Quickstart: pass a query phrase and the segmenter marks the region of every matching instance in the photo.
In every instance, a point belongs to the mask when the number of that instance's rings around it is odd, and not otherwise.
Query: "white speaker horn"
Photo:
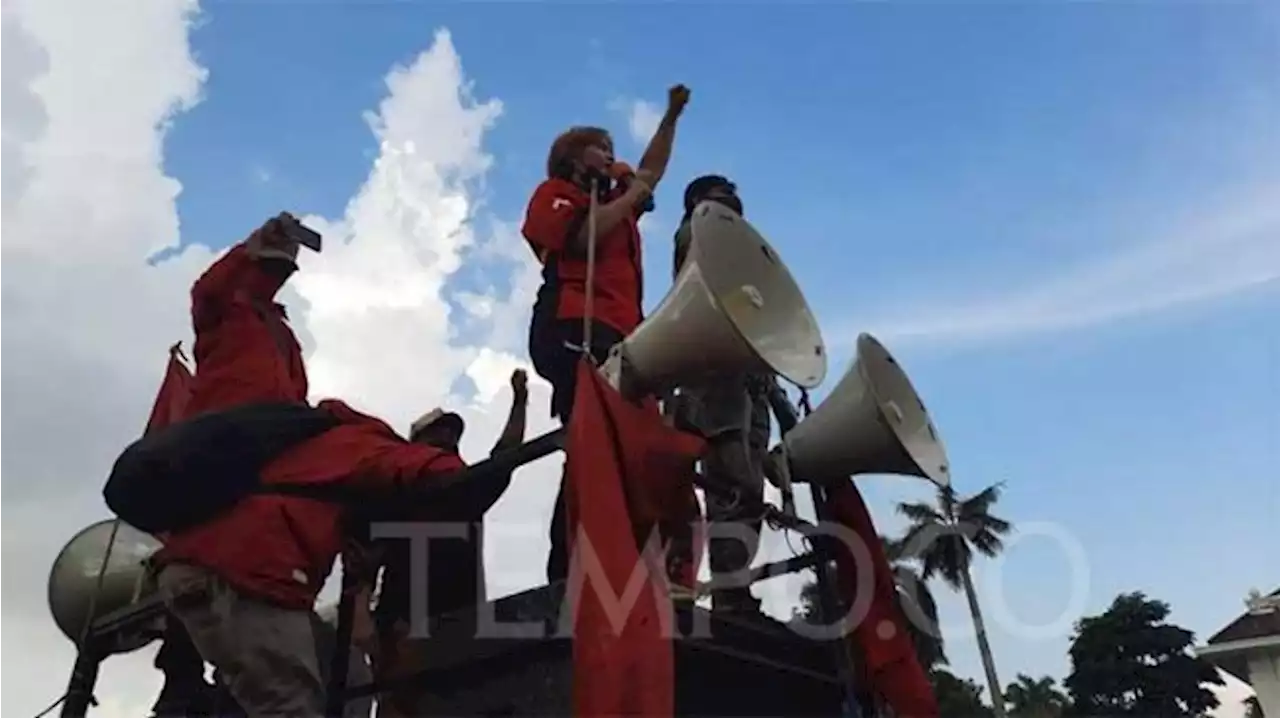
[[[87,620],[97,618],[142,602],[154,593],[155,588],[148,576],[144,562],[161,547],[161,543],[152,536],[121,522],[112,541],[114,518],[94,523],[76,534],[63,548],[53,563],[48,580],[48,603],[55,624],[73,643],[78,642]],[[124,653],[139,649],[156,638],[151,626],[142,626],[135,634],[120,636],[108,649],[116,653]],[[98,589],[99,574],[110,541],[111,554],[102,577],[101,590]]]
[[[903,369],[879,341],[865,332],[858,337],[856,361],[827,398],[807,417],[783,437],[782,442],[793,476],[798,480],[826,483],[847,479],[850,475],[870,473],[899,474],[926,478],[942,488],[950,485],[950,470],[944,445],[927,411]]]
[[[827,357],[818,325],[792,275],[772,247],[749,223],[729,208],[714,202],[704,202],[694,209],[691,221],[692,240],[685,264],[672,287],[655,311],[615,348],[604,372],[616,386],[624,385],[653,392],[668,389],[716,376],[744,372],[776,374],[804,388],[816,387],[826,377]]]

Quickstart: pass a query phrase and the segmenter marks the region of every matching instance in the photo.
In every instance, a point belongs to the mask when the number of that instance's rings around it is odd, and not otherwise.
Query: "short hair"
[[[605,142],[613,142],[610,133],[603,128],[591,126],[575,126],[560,134],[553,143],[548,154],[546,169],[548,178],[568,178],[572,173],[572,164],[588,146]]]
[[[719,175],[704,175],[695,179],[688,184],[684,193],[684,206],[686,215],[690,214],[702,198],[711,191],[718,188],[726,188],[732,193],[736,192],[736,185],[726,177]]]

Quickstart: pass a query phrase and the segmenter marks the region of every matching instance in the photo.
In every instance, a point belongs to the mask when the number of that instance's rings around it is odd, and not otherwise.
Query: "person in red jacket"
[[[254,402],[306,400],[308,384],[300,346],[288,323],[285,308],[273,298],[297,268],[296,259],[299,247],[288,231],[298,221],[286,212],[271,219],[212,264],[194,284],[191,291],[191,315],[195,335],[194,354],[196,373],[186,411],[187,416]]]
[[[521,232],[543,267],[543,282],[533,311],[528,350],[536,372],[553,385],[552,414],[566,424],[572,405],[578,360],[586,351],[600,364],[611,349],[642,321],[642,252],[638,222],[669,162],[677,123],[691,94],[686,86],[678,85],[670,89],[668,107],[635,172],[615,160],[612,140],[606,129],[576,126],[556,138],[548,155],[546,179],[533,191]],[[569,571],[563,480],[552,521],[547,572],[549,583],[564,579]],[[595,267],[591,291],[592,333],[589,347],[584,347],[583,316],[587,309],[587,251],[589,242],[595,243]],[[593,184],[597,190],[594,237],[589,236],[588,215]]]
[[[182,622],[202,656],[219,671],[232,695],[249,716],[315,717],[324,714],[324,690],[312,633],[312,607],[346,539],[345,523],[351,513],[342,503],[260,492],[247,497],[230,510],[201,525],[172,533],[156,559],[158,587],[169,611]],[[430,446],[406,442],[381,420],[358,413],[340,401],[323,401],[317,406],[341,422],[326,432],[284,452],[265,467],[259,476],[265,486],[342,484],[357,487],[392,489],[425,483],[464,466],[455,454]]]
[[[250,403],[274,401],[305,401],[308,387],[300,346],[287,323],[284,307],[274,302],[275,295],[295,270],[299,245],[288,234],[297,220],[286,212],[271,219],[212,264],[194,284],[191,291],[191,313],[195,337],[194,352],[196,375],[184,377],[181,406],[164,406],[172,412],[165,423],[202,413]],[[204,665],[179,625],[169,629],[155,663],[167,679],[153,711],[158,715],[176,714],[183,705],[195,710],[212,695],[204,679]],[[156,422],[159,402],[151,419]]]

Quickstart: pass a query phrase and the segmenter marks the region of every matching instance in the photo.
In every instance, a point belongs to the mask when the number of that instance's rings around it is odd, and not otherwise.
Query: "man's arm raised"
[[[513,399],[506,424],[499,438],[492,449],[491,455],[516,448],[524,442],[526,432],[528,396],[527,383],[527,373],[521,369],[517,369],[512,374],[510,380],[513,393]]]

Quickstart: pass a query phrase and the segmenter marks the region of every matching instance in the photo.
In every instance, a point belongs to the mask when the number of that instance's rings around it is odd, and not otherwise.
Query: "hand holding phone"
[[[304,225],[288,212],[281,212],[273,221],[281,234],[290,241],[319,253],[322,247],[322,235]]]

